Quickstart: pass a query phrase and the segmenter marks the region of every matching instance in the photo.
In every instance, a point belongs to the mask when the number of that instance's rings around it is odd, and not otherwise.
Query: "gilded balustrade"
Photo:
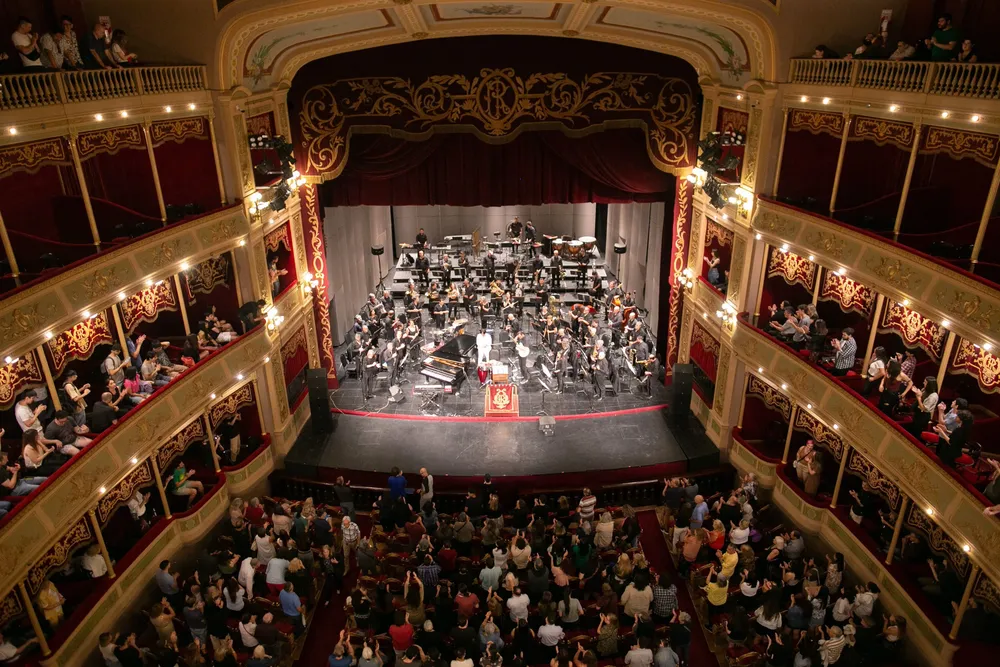
[[[207,90],[205,66],[197,65],[141,67],[105,70],[89,70],[32,74],[16,74],[0,76],[0,110],[26,109],[61,104],[98,101],[129,96],[171,93]]]
[[[838,87],[851,86],[859,88],[908,93],[924,93],[934,95],[994,100],[1000,98],[1000,64],[937,63],[920,61],[858,60],[825,59],[791,59],[788,83]]]

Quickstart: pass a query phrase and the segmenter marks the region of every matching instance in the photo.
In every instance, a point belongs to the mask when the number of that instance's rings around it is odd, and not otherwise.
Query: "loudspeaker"
[[[405,402],[406,398],[405,394],[398,385],[393,385],[389,387],[389,400],[391,403],[398,404]]]
[[[693,366],[689,364],[675,364],[673,368],[672,381],[670,389],[671,395],[668,400],[671,421],[675,426],[687,426],[690,410],[691,396],[693,381]]]
[[[321,433],[330,433],[333,429],[333,421],[330,403],[326,369],[307,369],[307,380],[311,413],[311,418],[314,432]]]

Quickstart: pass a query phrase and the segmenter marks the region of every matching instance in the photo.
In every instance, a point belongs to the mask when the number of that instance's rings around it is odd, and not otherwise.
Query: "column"
[[[23,581],[18,583],[18,590],[23,604],[34,632],[39,643],[43,656],[47,656],[51,655],[51,651],[41,627],[33,602],[27,591]]]
[[[754,306],[754,325],[759,326],[758,322],[760,313],[762,295],[767,277],[767,273],[770,250],[770,243],[764,243],[763,256],[760,266],[760,279],[757,288]],[[755,254],[751,253],[751,259]]]
[[[938,386],[938,391],[940,392],[950,358],[956,339],[956,334],[952,331],[949,332],[941,359],[936,377]]]
[[[178,299],[179,307],[186,336],[192,334],[190,325],[183,292],[179,274],[173,274],[173,280],[176,290],[176,294]]]
[[[990,216],[993,210],[1000,187],[1000,162],[995,169],[988,196],[980,222],[971,257],[971,268],[973,272],[979,256],[981,251]]]
[[[166,226],[167,217],[164,200],[156,163],[153,145],[152,146],[150,131],[150,121],[142,122],[142,129],[152,173],[155,191],[162,222]]]
[[[55,410],[59,410],[63,409],[58,394],[50,368],[46,357],[44,353],[44,346],[40,345],[35,350],[45,379],[49,394],[53,402]]]
[[[785,106],[782,110],[783,118],[782,127],[776,166],[774,181],[771,192],[772,197],[776,197],[778,192],[780,174],[785,146],[789,116],[789,109]]]
[[[878,293],[873,317],[871,321],[872,324],[866,348],[862,370],[862,377],[867,378],[867,369],[873,352],[875,337],[877,333],[878,322],[880,321],[885,303],[885,296]]]
[[[849,113],[844,112],[844,125],[836,170],[834,183],[829,206],[830,214],[832,218],[835,207],[842,171],[848,136],[852,119]]]
[[[914,122],[914,142],[910,153],[909,160],[903,186],[902,186],[900,202],[898,207],[893,231],[894,237],[894,242],[898,240],[909,191],[911,186],[913,173],[921,142],[921,137],[922,127],[919,120]]]
[[[893,533],[888,550],[887,556],[885,560],[885,565],[891,565],[900,534],[903,521],[910,504],[910,498],[904,495],[902,502],[894,527]]]
[[[220,195],[221,203],[224,207],[228,203],[226,197],[221,162],[219,154],[214,121],[214,112],[210,112],[208,119],[210,134],[210,139],[212,146],[214,160]]]
[[[215,437],[207,411],[204,418],[207,437],[207,442],[213,463],[214,470],[217,474],[221,471],[221,467],[215,445]],[[263,421],[260,422],[263,429]]]
[[[949,635],[949,639],[954,640],[957,638],[963,618],[968,605],[975,582],[979,574],[980,569],[978,565],[973,564],[956,616]]]
[[[94,510],[89,510],[88,515],[92,529],[97,540],[101,552],[106,564],[109,579],[114,579],[116,575],[113,568],[113,564],[106,546],[101,528],[98,521]]]
[[[781,463],[783,465],[787,464],[790,451],[790,447],[794,431],[794,424],[799,408],[798,404],[793,404],[790,416]]]
[[[816,269],[816,276],[812,296],[812,303],[814,306],[818,303],[818,299],[822,284],[823,274],[824,268],[817,264]]]
[[[166,520],[171,518],[171,513],[170,508],[163,484],[160,470],[156,460],[156,455],[155,453],[150,457],[154,478],[160,499],[163,505]]]
[[[100,252],[100,239],[95,217],[90,199],[89,192],[78,151],[77,144],[77,134],[73,131],[67,141],[78,180],[80,189],[93,239],[97,252]]]
[[[3,219],[2,215],[0,215],[0,237],[6,258],[10,266],[12,276],[17,286],[21,285],[19,270],[14,254],[12,246]]]
[[[118,336],[118,340],[124,354],[128,355],[127,337],[122,323],[118,304],[113,304],[110,309],[111,310],[116,332]]]
[[[851,445],[844,443],[845,445],[842,459],[841,460],[837,478],[831,501],[830,507],[831,509],[836,508],[838,498],[847,462],[852,450]]]
[[[749,379],[749,373],[744,368],[744,379],[742,384],[741,401],[737,422],[737,426],[742,429],[742,424],[745,410],[746,400],[746,395]]]

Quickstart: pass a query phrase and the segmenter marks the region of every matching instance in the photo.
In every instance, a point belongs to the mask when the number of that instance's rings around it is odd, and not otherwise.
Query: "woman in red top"
[[[394,623],[389,628],[388,632],[391,638],[394,651],[398,660],[400,660],[407,649],[413,645],[414,630],[412,626],[409,622],[408,615],[402,610],[396,610],[394,618]]]
[[[256,527],[265,525],[265,514],[264,510],[261,506],[258,498],[255,497],[250,499],[249,503],[245,511],[244,518],[251,525]]]
[[[713,552],[722,549],[725,543],[726,533],[724,526],[720,520],[714,520],[712,529],[707,532],[707,545]]]

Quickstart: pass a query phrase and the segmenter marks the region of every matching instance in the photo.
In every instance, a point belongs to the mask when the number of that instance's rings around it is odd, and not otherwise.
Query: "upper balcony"
[[[860,59],[821,59],[803,58],[791,60],[788,83],[793,85],[820,86],[917,94],[929,96],[963,97],[984,100],[1000,100],[1000,64],[973,64],[944,62],[872,60]]]

